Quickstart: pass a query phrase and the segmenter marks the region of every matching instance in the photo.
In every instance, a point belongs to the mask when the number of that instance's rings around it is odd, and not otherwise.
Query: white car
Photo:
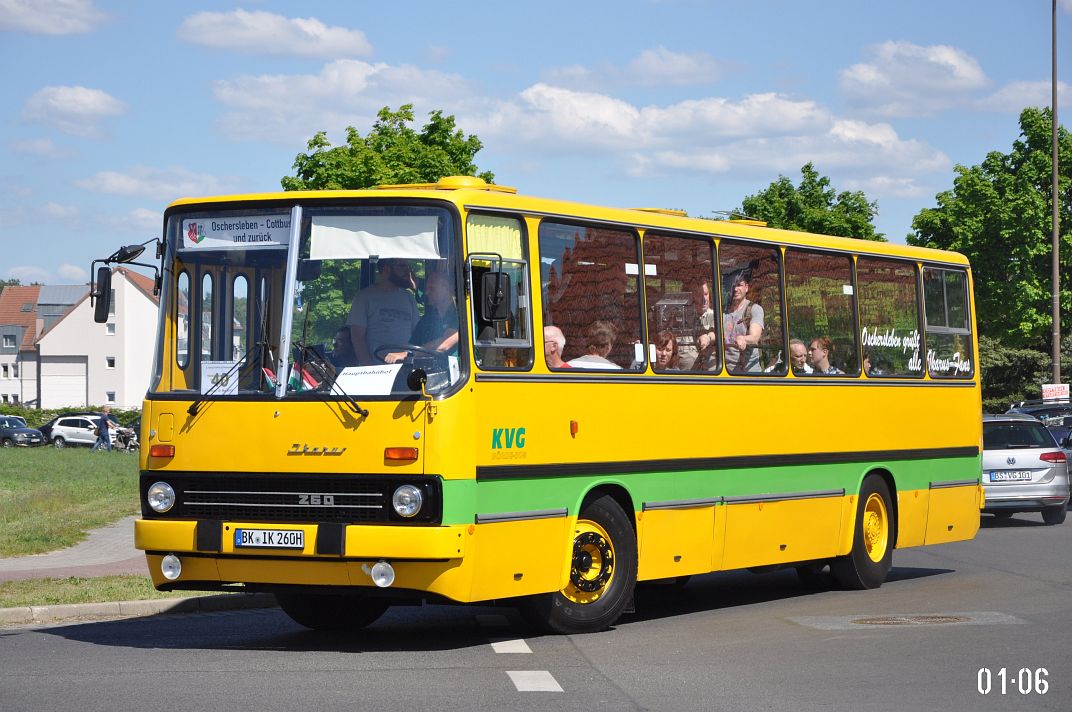
[[[99,416],[81,415],[59,417],[52,426],[50,434],[51,441],[54,447],[59,448],[75,445],[93,446],[97,439],[96,431],[99,421]],[[110,435],[114,444],[115,429],[110,429]]]

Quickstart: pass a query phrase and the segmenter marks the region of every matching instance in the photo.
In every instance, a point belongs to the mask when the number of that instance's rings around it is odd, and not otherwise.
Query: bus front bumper
[[[135,547],[146,552],[150,576],[158,589],[180,588],[213,590],[228,584],[255,584],[261,586],[315,586],[374,587],[369,566],[381,560],[391,563],[396,575],[392,588],[436,594],[460,602],[470,599],[470,586],[462,565],[468,538],[466,526],[404,526],[288,524],[245,522],[216,522],[138,519],[135,523]],[[288,548],[240,545],[241,532],[287,532]],[[169,554],[181,561],[181,572],[174,580],[164,576],[162,564]]]

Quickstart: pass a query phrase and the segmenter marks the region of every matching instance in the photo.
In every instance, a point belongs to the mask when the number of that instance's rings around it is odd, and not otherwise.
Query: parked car
[[[1007,413],[1003,415],[983,415],[983,441],[982,482],[985,493],[984,511],[1003,518],[1018,512],[1040,512],[1046,524],[1060,524],[1065,521],[1069,499],[1069,480],[1066,454],[1059,447],[1052,434],[1039,419],[1023,413]]]
[[[42,445],[47,441],[39,430],[27,427],[25,422],[21,417],[2,415],[0,419],[0,445],[7,447],[21,446],[25,447]]]
[[[1033,416],[1043,423],[1051,432],[1059,444],[1065,438],[1072,434],[1072,403],[1068,400],[1029,400],[1013,404],[1006,412],[1011,413],[1023,413]]]
[[[75,445],[83,445],[90,446],[94,445],[97,439],[97,429],[99,422],[100,413],[68,415],[57,417],[54,421],[42,427],[49,427],[49,437],[54,447],[59,448]],[[115,437],[115,429],[109,431],[113,444]],[[112,421],[116,422],[113,416]]]

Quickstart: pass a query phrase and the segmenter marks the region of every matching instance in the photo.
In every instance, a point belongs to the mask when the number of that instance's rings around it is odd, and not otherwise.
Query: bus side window
[[[713,269],[713,243],[705,240],[648,234],[644,238],[644,272],[645,292],[648,306],[647,325],[649,356],[653,369],[658,372],[683,370],[714,372],[720,371],[717,309]]]
[[[859,373],[855,327],[855,310],[851,256],[787,248],[785,256],[786,298],[790,339],[807,346],[807,364],[796,370],[797,375],[855,375]]]
[[[721,318],[722,327],[721,338],[726,369],[729,373],[745,375],[786,373],[786,354],[781,308],[781,262],[779,249],[722,239],[717,250],[722,287]]]
[[[467,217],[467,234],[469,278],[472,291],[471,295],[474,355],[477,366],[483,370],[527,370],[532,366],[534,349],[531,329],[532,317],[524,233],[520,221],[514,218],[472,214]],[[509,287],[503,296],[506,319],[490,319],[485,312],[484,276],[499,271],[505,278],[493,283]]]
[[[923,377],[921,353],[920,311],[918,299],[918,271],[915,263],[868,257],[859,257],[856,264],[857,280],[857,298],[859,307],[861,340],[865,373],[869,377]]]
[[[923,272],[926,325],[925,330],[928,370],[931,378],[970,378],[974,373],[972,358],[972,338],[966,273],[959,270],[924,267]]]
[[[636,233],[621,229],[544,222],[539,227],[539,242],[544,326],[559,326],[566,339],[563,357],[572,368],[603,370],[642,369],[646,360],[642,337],[638,239]]]

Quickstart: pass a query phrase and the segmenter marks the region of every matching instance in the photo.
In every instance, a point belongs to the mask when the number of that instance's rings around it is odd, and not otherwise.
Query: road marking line
[[[563,689],[549,671],[507,671],[508,676],[510,677],[518,691],[524,692],[529,691],[562,692]]]
[[[532,651],[524,639],[500,639],[491,641],[491,645],[496,653],[532,653]]]

